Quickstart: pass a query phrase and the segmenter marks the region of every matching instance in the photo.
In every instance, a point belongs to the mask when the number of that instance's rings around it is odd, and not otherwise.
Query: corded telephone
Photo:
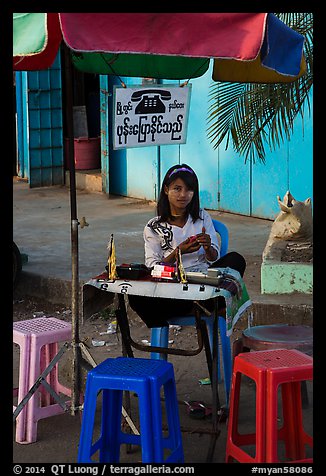
[[[168,91],[160,89],[147,89],[145,90],[137,91],[133,93],[131,97],[131,101],[136,102],[140,101],[135,110],[135,114],[158,113],[164,113],[166,109],[164,104],[162,100],[166,101],[171,99],[171,93]]]
[[[120,279],[141,279],[147,277],[145,276],[150,276],[151,271],[152,270],[145,265],[140,263],[132,263],[128,264],[124,263],[116,266],[116,270],[118,275]]]

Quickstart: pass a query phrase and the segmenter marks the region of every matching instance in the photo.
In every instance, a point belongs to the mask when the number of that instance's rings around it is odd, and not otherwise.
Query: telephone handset
[[[136,102],[140,101],[135,110],[135,114],[156,113],[164,113],[166,109],[164,104],[163,104],[162,100],[166,101],[171,99],[171,93],[168,91],[160,89],[147,89],[134,92],[131,97],[131,101]]]

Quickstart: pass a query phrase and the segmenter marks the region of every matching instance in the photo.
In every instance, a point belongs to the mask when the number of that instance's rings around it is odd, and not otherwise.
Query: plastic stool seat
[[[277,451],[279,440],[283,440],[285,444],[286,456],[291,462],[312,462],[312,458],[305,458],[305,445],[313,447],[313,438],[304,431],[302,417],[301,394],[300,382],[313,379],[313,358],[295,349],[277,349],[266,351],[253,351],[239,354],[235,357],[231,389],[226,454],[226,463],[234,459],[240,462],[254,462],[258,463],[273,462],[279,462]],[[239,402],[241,379],[242,374],[254,380],[256,384],[256,433],[240,434],[238,430]],[[283,413],[283,428],[277,429],[278,389],[281,385]],[[255,445],[256,453],[254,457],[248,454],[244,449],[244,445]]]
[[[279,348],[296,349],[306,353],[311,353],[313,346],[313,328],[308,326],[300,325],[276,324],[272,325],[267,325],[253,326],[244,330],[242,333],[243,346],[253,350],[268,350]]]
[[[40,375],[48,366],[58,352],[58,343],[64,341],[70,341],[72,329],[71,324],[56,318],[50,317],[42,317],[13,323],[13,343],[20,345],[19,382],[19,388],[13,390],[13,395],[18,397],[18,405],[22,400],[35,383]],[[37,423],[40,419],[63,413],[63,410],[59,404],[55,403],[54,399],[41,384],[23,408],[17,417],[16,424],[16,441],[20,443],[31,443],[37,441]],[[58,364],[56,364],[46,378],[46,380],[56,393],[71,396],[71,390],[60,383],[58,379]],[[18,406],[13,406],[14,411]]]
[[[31,334],[41,334],[44,336],[53,336],[53,331],[56,331],[57,334],[63,333],[65,335],[68,328],[71,330],[71,324],[53,317],[42,317],[38,318],[15,322],[13,324],[13,328],[15,332],[23,333],[28,335]]]
[[[121,444],[132,444],[141,446],[142,454],[142,462],[183,462],[183,451],[173,367],[171,363],[160,360],[119,357],[115,359],[108,358],[89,372],[87,378],[83,415],[78,456],[78,463],[94,462],[92,456],[99,450],[99,462],[119,462]],[[123,391],[134,391],[138,396],[140,428],[140,435],[126,433],[121,430],[121,420]],[[93,443],[94,422],[97,402],[97,395],[102,390],[102,412],[100,437]],[[162,415],[160,391],[163,386],[164,391],[169,433],[168,437],[163,437],[162,426]],[[170,454],[164,459],[164,449],[170,449]]]

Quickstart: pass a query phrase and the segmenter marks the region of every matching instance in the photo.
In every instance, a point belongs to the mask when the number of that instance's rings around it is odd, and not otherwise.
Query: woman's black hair
[[[159,220],[160,222],[173,221],[174,217],[172,216],[169,201],[167,195],[164,190],[165,186],[169,187],[172,182],[179,178],[184,181],[188,189],[194,191],[193,197],[191,201],[187,206],[187,213],[191,215],[193,222],[195,222],[199,217],[200,204],[199,201],[199,188],[198,179],[193,169],[186,164],[179,165],[176,165],[172,167],[167,171],[162,184],[160,194],[157,205],[157,215],[160,216]]]

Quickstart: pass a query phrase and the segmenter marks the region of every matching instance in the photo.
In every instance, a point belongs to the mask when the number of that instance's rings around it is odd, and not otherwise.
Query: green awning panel
[[[22,55],[27,55],[36,54],[42,52],[45,48],[48,40],[46,14],[44,13],[13,13],[13,56]]]
[[[152,77],[166,79],[188,79],[202,76],[208,69],[210,60],[207,58],[191,58],[185,57],[137,54],[120,54],[98,53],[80,53],[72,52],[73,65],[79,70],[90,73],[103,74],[115,74],[120,76],[133,77]]]

